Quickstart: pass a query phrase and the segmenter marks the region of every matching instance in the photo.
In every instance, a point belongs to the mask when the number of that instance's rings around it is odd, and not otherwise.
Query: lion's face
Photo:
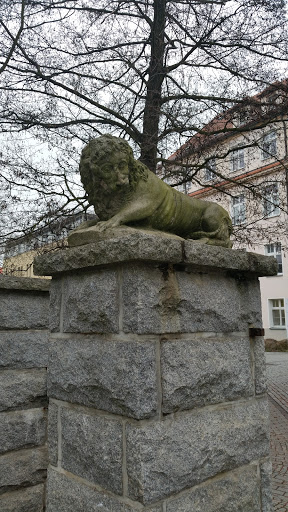
[[[81,176],[84,187],[88,195],[89,203],[94,206],[95,212],[101,220],[107,220],[113,216],[131,196],[131,189],[129,177],[131,172],[129,155],[121,151],[112,151],[101,158],[91,152],[87,154],[83,153],[80,168]]]

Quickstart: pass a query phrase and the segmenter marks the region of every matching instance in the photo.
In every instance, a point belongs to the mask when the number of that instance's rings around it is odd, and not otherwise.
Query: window
[[[277,261],[278,265],[278,275],[283,274],[282,260],[281,243],[279,242],[275,242],[277,243],[273,243],[266,245],[265,246],[265,254],[271,256],[275,257]]]
[[[273,183],[273,184],[266,186],[263,191],[263,212],[265,217],[271,217],[279,215],[280,212],[279,207],[279,198],[278,183]]]
[[[206,181],[210,181],[215,179],[216,177],[215,170],[216,172],[216,162],[215,158],[210,158],[207,163],[207,167],[205,169],[204,180]]]
[[[262,144],[261,143],[262,153],[262,159],[272,158],[270,157],[276,156],[277,150],[277,140],[275,131],[272,131],[263,137]]]
[[[243,149],[238,149],[234,150],[231,154],[231,171],[233,172],[244,168],[244,149],[242,148]]]
[[[283,298],[279,299],[269,299],[269,306],[270,322],[270,326],[274,328],[285,328],[286,326],[285,313],[285,302]]]
[[[240,225],[244,223],[246,216],[245,198],[243,194],[241,194],[241,195],[233,197],[232,200],[232,221],[233,225]]]

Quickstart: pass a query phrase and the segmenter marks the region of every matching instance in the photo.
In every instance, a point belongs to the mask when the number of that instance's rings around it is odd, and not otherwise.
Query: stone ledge
[[[44,292],[49,291],[50,285],[50,281],[46,279],[21,277],[7,276],[0,276],[0,289],[14,290],[33,291],[39,291]]]
[[[54,275],[58,273],[121,262],[134,261],[148,261],[152,262],[178,264],[184,267],[188,266],[202,271],[221,270],[251,274],[255,276],[268,276],[277,274],[277,263],[274,258],[253,253],[202,244],[189,240],[183,240],[162,234],[137,230],[131,228],[130,232],[124,231],[108,239],[81,246],[67,248],[45,255],[38,256],[34,262],[34,272],[39,275]]]

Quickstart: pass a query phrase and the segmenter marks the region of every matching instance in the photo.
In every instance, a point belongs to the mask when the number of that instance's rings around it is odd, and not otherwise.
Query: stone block
[[[256,328],[261,324],[261,308],[258,302],[259,292],[257,293],[259,286],[256,280],[257,287],[253,286],[248,280],[229,277],[222,274],[212,274],[181,272],[177,272],[177,279],[180,292],[180,300],[177,308],[180,319],[180,328],[181,332],[209,331],[220,332],[247,331],[249,323],[253,323]]]
[[[117,271],[110,268],[78,274],[74,274],[68,277],[63,277],[63,332],[98,333],[115,333],[119,331],[119,321],[118,280]]]
[[[125,342],[108,340],[98,335],[77,337],[68,339],[52,339],[50,343],[50,361],[48,373],[48,393],[50,397],[65,401],[77,403],[108,411],[117,414],[135,417],[139,419],[155,415],[157,406],[156,366],[155,343],[151,341],[140,342],[126,341]]]
[[[272,493],[271,494],[272,480],[272,466],[270,458],[268,458],[261,461],[260,466],[261,488],[261,499],[262,505],[261,512],[273,512]]]
[[[30,410],[7,412],[0,413],[0,454],[8,451],[17,450],[34,446],[38,446],[44,444],[46,440],[46,416],[43,409],[30,409]]]
[[[236,275],[240,273],[244,275],[257,276],[268,276],[277,274],[277,266],[273,258],[269,261],[269,257],[254,253],[233,249],[233,250],[218,246],[213,246],[197,243],[192,240],[185,240],[183,245],[184,261],[194,268],[198,268],[204,270],[228,271]]]
[[[48,417],[48,445],[49,463],[52,465],[57,466],[58,460],[58,406],[49,400]]]
[[[255,390],[256,394],[261,394],[267,392],[266,373],[265,347],[264,340],[262,337],[255,337],[252,342],[254,346],[254,350],[255,372]]]
[[[17,329],[39,329],[48,328],[48,304],[49,298],[47,292],[43,292],[16,290],[11,291],[0,289],[1,310],[0,311],[0,330]]]
[[[62,434],[62,468],[68,471],[117,494],[122,494],[122,445],[123,431],[122,424],[118,421],[91,414],[86,414],[80,410],[62,408],[61,412]]]
[[[32,408],[47,404],[47,390],[46,392],[47,373],[46,369],[14,370],[2,370],[0,373],[0,387],[1,391],[0,400],[0,411],[8,410],[30,406]]]
[[[193,489],[189,492],[169,501],[166,506],[166,512],[249,512],[262,512],[260,501],[260,491],[256,464],[250,466],[246,466],[220,476],[217,479],[209,480],[200,486]]]
[[[26,486],[33,486],[45,482],[46,478],[48,461],[47,460],[47,449],[45,446],[38,448],[32,448],[24,450],[12,452],[0,456],[0,494],[13,490],[17,487]]]
[[[44,492],[44,484],[40,484],[31,487],[25,488],[15,491],[6,493],[0,496],[0,508],[1,512],[43,512]]]
[[[137,426],[132,424],[127,426],[127,464],[129,496],[133,499],[149,504],[196,485],[220,473],[234,469],[269,454],[269,432],[267,403],[265,399],[260,399],[220,406],[213,406],[194,410],[188,413],[181,413],[174,418],[169,416],[161,422]]]
[[[48,366],[48,331],[42,330],[36,331],[2,331],[0,339],[0,368],[19,368],[23,369],[28,368],[43,368]]]
[[[162,506],[144,508],[139,509],[139,505],[127,504],[122,500],[104,493],[100,493],[97,489],[87,485],[74,479],[50,469],[48,472],[47,505],[47,512],[73,512],[129,512],[158,512],[162,512]]]
[[[63,289],[62,281],[62,277],[56,278],[51,281],[50,292],[49,324],[49,328],[51,332],[60,332],[61,304],[62,306],[62,287]]]
[[[163,410],[165,414],[200,406],[243,398],[254,395],[254,384],[251,369],[250,342],[248,337],[242,338],[234,336],[224,337],[220,335],[216,338],[212,337],[197,337],[192,335],[191,340],[167,340],[161,343],[161,366],[163,402]]]
[[[135,262],[124,266],[123,275],[123,326],[124,332],[135,332],[139,334],[153,333],[157,334],[177,332],[222,332],[247,331],[248,325],[252,323],[256,327],[261,326],[261,315],[259,286],[256,278],[250,282],[244,278],[230,277],[220,273],[204,273],[176,268],[171,265],[162,265],[148,264],[144,266]]]

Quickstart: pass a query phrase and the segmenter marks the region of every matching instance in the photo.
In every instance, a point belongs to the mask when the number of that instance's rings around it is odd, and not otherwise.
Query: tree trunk
[[[147,165],[151,171],[156,172],[158,138],[161,100],[161,92],[164,75],[164,58],[165,46],[164,35],[166,15],[166,0],[154,0],[154,16],[153,25],[151,29],[151,56],[150,60],[146,99],[143,120],[143,133],[141,147],[141,152],[140,161]]]

